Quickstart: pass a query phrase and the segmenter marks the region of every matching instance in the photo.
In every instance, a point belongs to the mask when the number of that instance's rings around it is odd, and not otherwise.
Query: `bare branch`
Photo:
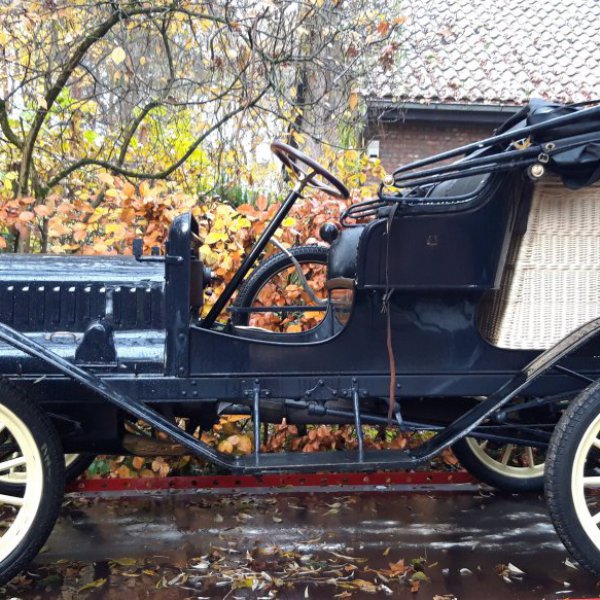
[[[48,181],[47,187],[50,188],[57,184],[63,179],[75,171],[85,166],[97,166],[102,167],[113,173],[133,178],[142,179],[165,179],[185,163],[191,155],[206,138],[221,127],[228,121],[238,114],[256,105],[264,95],[268,88],[265,88],[262,92],[251,101],[227,113],[202,134],[196,138],[183,155],[166,169],[156,173],[131,170],[103,160],[88,158],[81,159],[60,172],[54,177]]]
[[[5,100],[0,99],[0,128],[4,134],[7,141],[11,143],[18,148],[22,150],[23,142],[18,137],[11,127],[8,118],[8,114]]]

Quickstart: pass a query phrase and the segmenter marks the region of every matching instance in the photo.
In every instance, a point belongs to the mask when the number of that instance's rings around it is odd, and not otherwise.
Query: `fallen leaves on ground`
[[[185,565],[176,565],[162,557],[113,559],[105,563],[96,563],[92,566],[70,561],[65,561],[42,567],[14,580],[8,589],[9,593],[18,593],[23,600],[38,597],[41,592],[44,598],[94,598],[96,590],[102,588],[102,598],[111,600],[121,598],[126,589],[128,597],[135,598],[146,589],[148,598],[169,598],[167,591],[173,589],[189,593],[190,597],[223,598],[230,592],[246,590],[255,593],[252,597],[269,598],[284,597],[293,591],[297,594],[318,589],[331,589],[333,598],[351,598],[357,592],[378,597],[393,595],[400,590],[416,592],[423,581],[428,581],[427,576],[414,565],[405,566],[402,559],[390,564],[390,569],[369,568],[367,558],[331,552],[324,555],[309,555],[296,551],[268,545],[244,553],[230,547],[215,546],[209,554],[190,558]],[[90,580],[90,573],[105,572],[103,577]]]

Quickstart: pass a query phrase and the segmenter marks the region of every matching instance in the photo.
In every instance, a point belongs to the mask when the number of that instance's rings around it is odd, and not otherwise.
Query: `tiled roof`
[[[585,100],[600,96],[600,0],[404,0],[400,5],[401,14],[406,17],[396,70],[392,76],[379,67],[372,73],[366,91],[368,96],[401,101],[502,104],[521,104],[533,96],[564,102]]]

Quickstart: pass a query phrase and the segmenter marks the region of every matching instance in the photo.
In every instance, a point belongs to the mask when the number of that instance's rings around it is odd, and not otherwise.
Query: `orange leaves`
[[[377,30],[380,35],[383,36],[387,35],[390,29],[390,23],[386,21],[380,21],[377,26]]]
[[[164,458],[158,457],[152,461],[152,471],[157,474],[157,476],[161,477],[165,477],[170,473],[171,468],[168,462]]]
[[[135,186],[128,182],[125,182],[123,186],[123,193],[126,198],[133,198],[136,192]]]
[[[218,443],[217,449],[225,453],[230,454],[249,455],[253,450],[253,443],[251,439],[248,435],[236,434],[237,435],[232,435]]]
[[[268,201],[267,197],[263,195],[259,195],[257,198],[256,203],[257,206],[260,211],[266,211],[268,206]]]
[[[24,211],[19,214],[19,220],[23,222],[31,222],[35,217],[35,216],[34,212],[30,211]]]
[[[282,423],[274,427],[274,431],[268,438],[265,444],[262,445],[261,450],[267,452],[280,452],[288,449],[289,443],[292,438],[298,435],[298,428],[294,425],[288,425],[285,418]]]
[[[140,470],[144,465],[145,460],[141,457],[137,456],[135,457],[134,457],[132,461],[132,465],[135,469]]]
[[[51,213],[50,208],[46,205],[42,204],[34,207],[33,212],[39,217],[46,217],[50,215]]]

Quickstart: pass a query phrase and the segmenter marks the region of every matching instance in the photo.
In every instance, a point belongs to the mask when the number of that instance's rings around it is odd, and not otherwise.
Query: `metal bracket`
[[[306,398],[316,401],[323,401],[331,399],[335,399],[338,395],[338,390],[326,385],[322,379],[319,379],[315,385],[311,388],[307,389],[304,394]]]
[[[151,256],[143,256],[143,242],[139,237],[133,240],[132,250],[134,258],[138,262],[152,262],[156,263],[163,262],[167,264],[178,264],[183,263],[183,257],[175,255],[169,255],[161,256],[154,252],[154,248]]]
[[[112,325],[106,320],[97,320],[89,324],[85,331],[82,339],[75,351],[75,362],[80,365],[93,366],[99,366],[105,368],[113,368],[118,365],[118,361],[115,346]]]
[[[259,379],[255,379],[252,389],[244,391],[244,396],[248,397],[252,396],[252,413],[254,429],[254,453],[255,465],[258,466],[260,461],[260,448],[261,442],[260,438],[261,434],[260,407],[260,398],[267,398],[271,396],[270,390],[264,389],[261,388]]]
[[[353,382],[351,390],[356,433],[358,442],[358,448],[359,462],[363,462],[364,458],[364,443],[361,418],[360,413],[360,391],[357,380],[353,378]]]

